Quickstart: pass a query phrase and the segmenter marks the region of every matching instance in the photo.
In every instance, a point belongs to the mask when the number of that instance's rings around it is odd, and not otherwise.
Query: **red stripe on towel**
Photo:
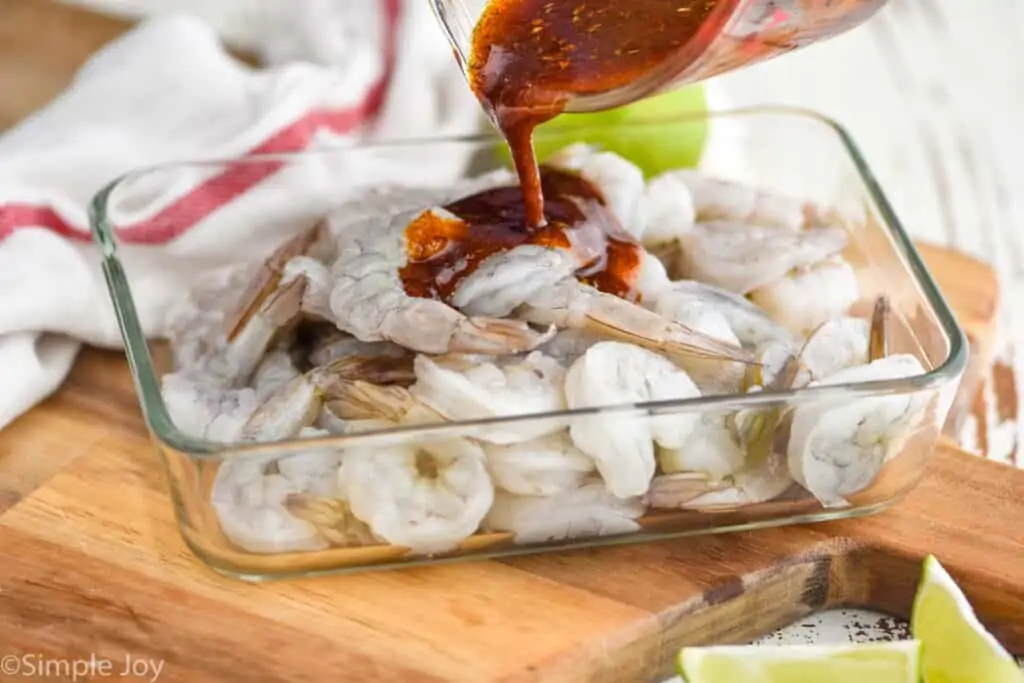
[[[285,163],[277,161],[267,161],[232,165],[200,185],[149,219],[134,225],[117,227],[116,234],[121,243],[155,245],[164,244],[187,232],[202,219],[278,171]],[[381,78],[357,105],[343,110],[313,110],[250,151],[245,155],[273,154],[299,151],[307,145],[317,131],[326,130],[340,134],[348,133],[375,117],[379,113],[386,96],[396,60],[397,38],[401,9],[401,0],[381,0],[386,18],[384,66]],[[0,205],[0,241],[23,228],[43,228],[69,239],[83,241],[91,240],[89,230],[68,224],[55,210],[47,206],[18,203]]]

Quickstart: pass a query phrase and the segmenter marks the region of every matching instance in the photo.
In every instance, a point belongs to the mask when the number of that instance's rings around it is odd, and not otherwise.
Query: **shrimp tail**
[[[553,325],[542,331],[536,330],[524,321],[482,317],[468,317],[459,321],[449,341],[448,351],[454,353],[497,355],[530,351],[552,339],[558,330]]]
[[[890,305],[888,297],[880,296],[876,301],[872,316],[869,337],[869,349],[868,353],[869,363],[888,356],[888,327],[890,311]]]
[[[728,482],[715,482],[708,475],[698,472],[683,472],[674,474],[657,476],[652,480],[650,488],[643,498],[644,503],[653,508],[664,509],[674,509],[683,507],[686,503],[710,492],[724,489],[728,487]]]
[[[359,355],[345,356],[329,363],[320,370],[324,376],[333,379],[347,381],[363,380],[376,385],[395,385],[407,387],[416,381],[414,366],[415,355],[409,354],[398,357],[388,356],[363,356]]]
[[[291,515],[312,525],[321,536],[334,545],[343,547],[376,545],[380,543],[372,533],[367,525],[353,515],[347,502],[340,499],[321,497],[306,493],[290,494],[284,501],[284,507]]]
[[[404,421],[412,411],[422,406],[406,388],[397,385],[383,386],[360,380],[332,379],[324,389],[327,396],[326,407],[337,416],[346,420],[383,420],[396,423]]]
[[[286,264],[294,257],[311,252],[317,245],[327,242],[328,236],[326,225],[322,221],[288,240],[278,247],[262,266],[257,275],[240,297],[238,306],[225,322],[225,331],[229,343],[235,339],[253,316],[264,307],[267,300],[280,286]],[[303,291],[295,301],[296,312],[306,291],[303,285]]]
[[[756,358],[752,351],[717,339],[676,322],[671,322],[662,316],[615,296],[602,295],[592,299],[593,303],[586,312],[583,326],[584,330],[603,336],[634,344],[665,355],[690,359],[739,362],[745,364],[756,364]]]

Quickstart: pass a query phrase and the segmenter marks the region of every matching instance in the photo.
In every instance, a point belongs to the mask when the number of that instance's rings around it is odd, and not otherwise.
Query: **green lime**
[[[935,557],[929,555],[925,560],[923,572],[912,609],[911,630],[913,637],[922,641],[923,682],[928,683],[1024,683],[1024,674],[1010,655],[979,621],[973,609],[960,589]]]
[[[706,117],[707,103],[704,87],[699,84],[680,88],[621,107],[599,112],[576,114],[563,114],[537,128],[534,140],[536,152],[541,163],[558,150],[570,144],[583,142],[622,156],[638,166],[648,178],[670,169],[697,166],[709,131]],[[500,145],[498,152],[506,164],[512,163],[507,146]],[[641,122],[662,120],[666,122],[642,126],[633,125]]]
[[[916,640],[884,643],[829,645],[749,646],[728,646],[683,648],[677,659],[677,670],[687,683],[919,683],[919,644]]]

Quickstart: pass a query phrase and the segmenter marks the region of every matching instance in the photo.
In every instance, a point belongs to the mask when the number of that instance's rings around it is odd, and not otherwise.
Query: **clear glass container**
[[[634,81],[614,89],[575,97],[566,103],[565,112],[590,112],[622,106],[654,94],[687,84],[694,83],[829,39],[859,26],[885,5],[888,0],[719,0],[697,32],[674,53],[672,57]],[[470,60],[473,30],[489,0],[430,0],[434,13],[451,45],[460,67],[466,72]],[[680,11],[695,3],[690,0],[678,0]],[[643,14],[643,3],[638,3],[637,12]]]
[[[162,315],[222,258],[225,239],[241,260],[260,262],[280,241],[332,211],[345,211],[355,193],[395,183],[442,187],[457,179],[504,165],[500,139],[493,135],[338,147],[292,154],[170,164],[131,172],[99,191],[91,207],[92,227],[144,416],[164,466],[181,533],[199,559],[219,572],[251,580],[538,552],[607,544],[633,543],[834,519],[877,512],[901,499],[923,475],[958,387],[969,354],[965,336],[852,140],[837,124],[811,112],[764,108],[711,114],[712,124],[727,123],[745,130],[745,161],[719,173],[742,181],[754,179],[766,190],[791,194],[828,206],[850,236],[844,256],[855,269],[861,295],[848,314],[870,318],[878,293],[887,294],[890,305],[889,353],[912,354],[927,371],[907,378],[678,400],[603,406],[552,413],[400,427],[271,443],[225,443],[191,434],[173,421],[161,392],[161,380],[172,368],[166,340],[144,336],[143,329],[161,329]],[[446,448],[454,442],[472,450],[494,433],[578,428],[616,437],[689,419],[733,425],[754,415],[775,426],[767,442],[770,451],[785,456],[793,444],[792,426],[798,413],[827,420],[834,410],[864,409],[910,401],[920,409],[918,418],[854,448],[883,448],[885,464],[838,504],[825,505],[794,482],[760,502],[739,505],[727,495],[696,509],[651,509],[642,498],[599,508],[530,508],[519,523],[499,522],[520,532],[478,530],[461,540],[418,551],[380,541],[358,546],[349,505],[325,498],[303,508],[301,521],[268,498],[269,484],[233,494],[235,501],[256,495],[253,507],[228,525],[249,524],[252,518],[277,519],[303,539],[268,548],[237,538],[246,531],[226,527],[212,496],[220,468],[239,468],[257,476],[282,471],[281,462],[308,452],[329,453],[340,461],[357,456],[386,469],[392,449]],[[709,122],[703,114],[634,124],[616,134],[643,140],[663,140]],[[387,497],[384,479],[370,475],[363,497]],[[542,133],[566,144],[591,131]],[[464,474],[486,482],[485,467],[470,464]],[[489,493],[482,499],[469,496],[453,505],[488,505]],[[155,285],[154,278],[176,278],[179,290]],[[177,236],[162,246],[152,246],[153,235]],[[201,230],[186,232],[187,226],[202,222]],[[409,207],[423,202],[408,194]],[[555,525],[535,535],[536,527]]]

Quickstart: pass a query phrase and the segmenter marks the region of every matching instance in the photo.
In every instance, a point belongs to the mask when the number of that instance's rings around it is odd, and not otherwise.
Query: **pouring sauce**
[[[449,303],[459,284],[489,257],[525,245],[536,245],[570,250],[580,263],[576,276],[579,280],[600,290],[633,301],[639,300],[635,286],[640,264],[640,247],[622,227],[597,188],[576,173],[541,166],[538,172],[539,188],[546,198],[543,227],[525,231],[526,211],[520,187],[514,186],[497,187],[458,200],[442,207],[447,215],[431,210],[420,215],[405,228],[407,263],[398,271],[406,293],[414,297],[437,299]]]
[[[535,127],[560,114],[571,97],[606,92],[642,80],[674,58],[705,24],[719,0],[489,0],[473,32],[469,69],[469,84],[508,142],[522,188],[527,229],[537,229],[544,224],[544,199],[531,138]]]
[[[588,110],[622,105],[684,82],[695,82],[833,37],[859,24],[876,12],[888,0],[488,0],[472,34],[465,68],[471,88],[507,141],[516,167],[526,207],[526,229],[538,229],[544,223],[543,197],[532,139],[534,128],[562,112],[576,99]]]
[[[695,81],[833,36],[865,20],[887,0],[488,0],[473,32],[466,66],[470,87],[508,142],[520,185],[488,190],[447,205],[444,213],[426,212],[406,228],[407,264],[399,271],[406,291],[411,296],[439,299],[449,303],[459,283],[491,255],[528,244],[570,249],[581,263],[577,278],[606,292],[637,301],[636,287],[642,248],[624,231],[597,188],[575,173],[538,166],[532,139],[536,127],[562,113],[576,97],[608,102],[608,97],[637,99],[679,81]]]

